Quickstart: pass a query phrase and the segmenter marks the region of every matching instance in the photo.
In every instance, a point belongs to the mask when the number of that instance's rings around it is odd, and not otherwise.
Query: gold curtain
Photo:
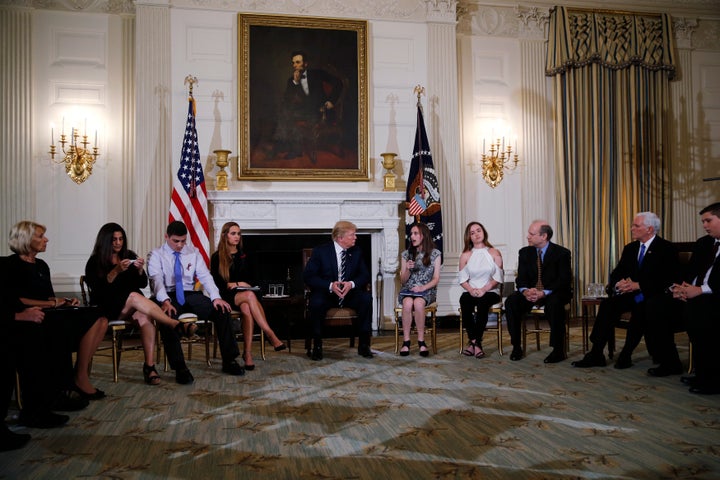
[[[573,251],[576,299],[583,294],[587,283],[606,283],[624,245],[630,241],[630,227],[634,214],[641,211],[654,211],[669,227],[670,187],[670,81],[675,74],[674,43],[669,16],[618,12],[582,11],[556,7],[551,15],[546,74],[553,77],[558,219],[558,239]]]

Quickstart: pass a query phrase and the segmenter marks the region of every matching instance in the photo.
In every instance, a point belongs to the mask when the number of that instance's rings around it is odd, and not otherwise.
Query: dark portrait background
[[[358,169],[358,44],[356,31],[253,25],[250,29],[249,56],[249,101],[250,168]],[[336,77],[343,83],[342,94],[336,105],[334,116],[322,125],[304,128],[303,132],[314,132],[303,136],[304,148],[292,148],[279,141],[278,131],[284,115],[283,104],[286,87],[292,75],[291,53],[299,49],[307,54],[308,70],[320,69]]]

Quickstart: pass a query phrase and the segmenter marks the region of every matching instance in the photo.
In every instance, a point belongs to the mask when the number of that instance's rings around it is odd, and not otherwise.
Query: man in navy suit
[[[372,309],[372,295],[366,288],[370,280],[370,276],[359,247],[355,246],[357,228],[352,222],[340,221],[335,224],[332,233],[333,241],[314,248],[303,273],[304,281],[310,291],[308,313],[314,345],[310,354],[313,361],[323,359],[322,348],[322,332],[324,320],[329,309],[341,306],[354,309],[357,313],[356,327],[359,339],[358,354],[366,358],[374,357],[370,348]]]
[[[554,350],[545,358],[544,363],[556,363],[566,359],[565,344],[565,306],[571,301],[572,289],[571,254],[568,249],[551,242],[553,231],[547,222],[538,220],[530,225],[527,238],[529,245],[519,250],[518,273],[516,280],[517,291],[508,297],[505,304],[507,322],[513,348],[510,359],[515,361],[523,358],[523,351],[521,347],[521,322],[534,305],[544,305],[546,317],[550,323],[551,333],[550,343]],[[541,265],[539,270],[538,261]]]
[[[718,359],[717,342],[720,335],[720,202],[716,202],[700,211],[702,224],[707,234],[696,241],[690,261],[685,281],[681,284],[672,286],[673,295],[676,299],[686,302],[683,315],[689,337],[693,347],[693,356],[695,364],[695,376],[685,381],[690,384],[690,392],[701,394],[720,394],[720,363]]]
[[[656,235],[660,228],[660,219],[654,212],[641,212],[636,215],[631,226],[631,237],[633,241],[625,246],[618,264],[611,273],[608,288],[609,297],[601,302],[591,335],[592,349],[580,360],[572,363],[573,367],[584,368],[607,365],[603,350],[614,331],[615,326],[624,312],[631,312],[631,319],[628,329],[625,344],[615,363],[615,368],[628,368],[632,365],[631,354],[645,333],[649,352],[666,369],[678,374],[682,368],[675,346],[670,322],[658,322],[647,313],[658,309],[652,305],[661,305],[666,300],[664,291],[678,278],[680,270],[678,253],[674,244]]]

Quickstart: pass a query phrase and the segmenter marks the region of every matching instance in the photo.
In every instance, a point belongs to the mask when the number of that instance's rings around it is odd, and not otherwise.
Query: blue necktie
[[[176,299],[179,305],[184,305],[185,299],[182,279],[183,273],[183,269],[180,257],[182,253],[178,252],[173,252],[175,257],[174,268]]]
[[[645,244],[641,244],[640,248],[640,252],[638,258],[638,265],[641,266],[643,261],[646,249]],[[638,303],[642,302],[644,300],[644,296],[642,292],[641,292],[637,294],[636,294],[634,298],[635,302]]]

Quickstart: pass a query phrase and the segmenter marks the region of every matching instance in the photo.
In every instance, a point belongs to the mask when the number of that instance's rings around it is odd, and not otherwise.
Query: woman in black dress
[[[233,221],[223,224],[217,250],[211,257],[211,272],[223,299],[238,309],[241,313],[244,344],[243,358],[246,370],[254,370],[254,365],[252,359],[251,347],[253,327],[253,321],[262,329],[276,351],[284,350],[286,346],[276,335],[269,325],[263,308],[254,291],[235,291],[235,287],[252,287],[252,277],[246,257],[242,247],[242,237],[239,225]]]
[[[143,295],[140,289],[147,286],[148,278],[144,270],[145,261],[127,248],[126,232],[118,223],[108,223],[103,225],[98,233],[92,255],[87,262],[85,270],[86,281],[90,288],[91,302],[99,307],[102,315],[108,319],[131,319],[138,324],[145,357],[143,372],[145,382],[150,385],[158,385],[161,380],[154,363],[154,354],[156,333],[152,320],[168,325],[177,330],[180,335],[192,335],[197,327],[193,324],[182,323],[166,315],[158,305]]]
[[[62,298],[56,296],[52,286],[49,266],[36,255],[46,250],[48,239],[45,235],[46,227],[31,221],[22,221],[14,226],[10,234],[9,245],[14,254],[7,258],[7,267],[12,279],[10,287],[14,296],[23,307],[40,307],[44,312],[43,320],[37,325],[39,338],[43,338],[47,349],[54,351],[51,355],[55,360],[45,367],[53,372],[54,388],[62,392],[73,390],[86,399],[99,399],[105,396],[104,392],[95,388],[90,381],[88,372],[91,360],[107,329],[107,320],[99,317],[94,309],[72,309],[80,304],[77,298]],[[78,351],[73,375],[72,351]],[[31,328],[24,321],[23,329]]]

